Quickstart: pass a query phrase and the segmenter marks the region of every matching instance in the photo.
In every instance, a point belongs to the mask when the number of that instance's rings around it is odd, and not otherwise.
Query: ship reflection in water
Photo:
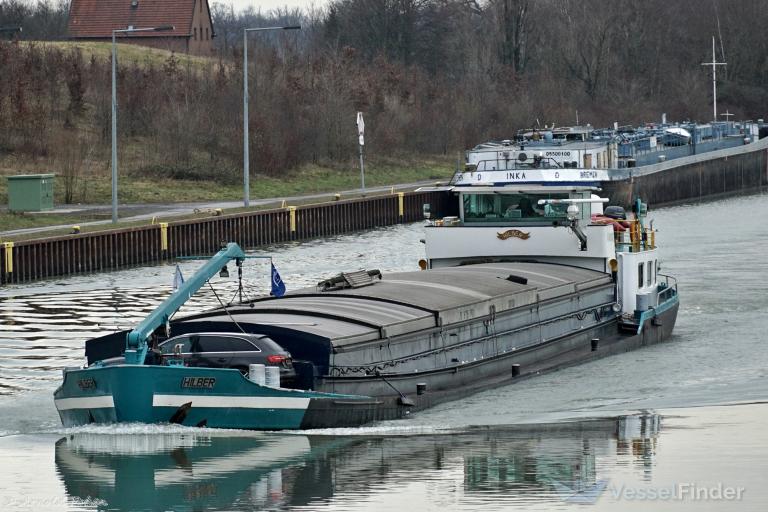
[[[176,434],[115,435],[79,433],[58,440],[55,451],[56,468],[70,499],[82,502],[105,504],[107,509],[208,510],[240,510],[296,508],[376,508],[376,495],[388,495],[387,504],[409,506],[407,489],[415,482],[434,484],[432,490],[441,496],[430,498],[435,506],[443,499],[447,508],[486,504],[498,505],[592,502],[606,486],[601,477],[603,466],[624,466],[640,478],[650,477],[660,425],[659,415],[645,414],[615,418],[546,424],[475,428],[461,432],[417,435],[294,435],[247,433],[233,438],[231,433],[204,431]],[[422,488],[413,491],[425,498]]]

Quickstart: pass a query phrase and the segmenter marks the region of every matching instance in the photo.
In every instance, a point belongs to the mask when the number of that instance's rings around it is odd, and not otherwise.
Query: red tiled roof
[[[136,28],[172,25],[176,28],[172,31],[152,32],[140,32],[129,35],[132,37],[186,37],[190,35],[196,0],[137,0],[137,6],[132,8],[132,0],[71,0],[68,26],[69,36],[73,38],[104,37],[111,37],[112,30],[128,28],[130,25]]]

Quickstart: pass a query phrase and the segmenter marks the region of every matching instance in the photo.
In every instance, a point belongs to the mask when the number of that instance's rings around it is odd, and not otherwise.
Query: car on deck
[[[185,365],[190,367],[231,368],[237,369],[247,376],[249,364],[261,364],[280,367],[281,387],[290,387],[296,376],[292,361],[291,354],[266,335],[242,333],[187,333],[170,338],[160,343],[158,347],[163,359],[181,356]]]

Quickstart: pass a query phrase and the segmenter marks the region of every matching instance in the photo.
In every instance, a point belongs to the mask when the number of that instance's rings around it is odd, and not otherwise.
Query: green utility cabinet
[[[49,210],[53,209],[54,174],[37,174],[35,175],[20,175],[8,177],[8,207],[10,212],[36,211]]]

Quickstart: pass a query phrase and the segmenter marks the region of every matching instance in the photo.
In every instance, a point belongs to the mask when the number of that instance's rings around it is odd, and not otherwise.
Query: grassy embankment
[[[146,142],[139,138],[120,140],[120,171],[119,190],[120,204],[159,204],[193,202],[237,201],[242,198],[242,184],[235,182],[225,183],[165,178],[161,174],[136,172],[143,167],[141,145]],[[251,198],[279,198],[321,193],[331,193],[354,189],[360,186],[359,168],[352,154],[348,164],[308,165],[288,171],[281,177],[257,176],[251,177]],[[452,157],[437,156],[422,157],[400,156],[374,159],[366,162],[366,185],[371,187],[429,180],[446,180],[450,178],[455,163]],[[111,183],[108,151],[101,150],[88,164],[89,169],[78,173],[72,186],[74,204],[108,205],[111,201]],[[65,178],[54,160],[40,157],[36,159],[18,154],[0,154],[0,205],[8,205],[6,176],[20,174],[56,173],[54,204],[58,207],[65,207]],[[68,225],[109,218],[109,212],[64,212],[12,214],[0,209],[0,231],[67,224]],[[162,65],[172,54],[168,51],[129,45],[119,45],[120,63],[136,62]],[[37,42],[25,44],[48,45],[64,50],[78,47],[86,58],[109,59],[112,43],[88,42]],[[181,66],[189,65],[201,69],[210,64],[212,59],[176,54]],[[111,225],[85,227],[84,231],[110,229]],[[42,234],[13,236],[17,239],[38,237]],[[95,130],[88,122],[78,130]]]
[[[80,50],[84,58],[89,59],[93,56],[98,60],[105,61],[110,60],[112,47],[111,42],[58,41],[23,41],[19,44],[53,48],[64,51],[68,51],[76,48]],[[122,65],[131,63],[150,64],[162,66],[172,54],[169,50],[146,47],[130,44],[123,44],[117,43],[118,62]],[[188,55],[181,53],[173,53],[182,67],[188,63],[194,67],[205,67],[213,60],[207,57]]]
[[[120,179],[120,204],[158,204],[196,202],[236,201],[242,199],[242,185],[171,179],[151,179],[135,176],[125,176]],[[305,166],[292,172],[282,179],[258,176],[251,178],[251,198],[278,198],[320,193],[333,193],[358,188],[360,184],[359,169],[338,169],[316,166]],[[452,163],[450,158],[434,157],[415,160],[395,159],[383,162],[370,162],[366,168],[366,186],[373,187],[429,180],[447,181],[452,175]],[[107,218],[110,214],[76,213],[13,214],[0,211],[0,231],[63,224],[75,224]],[[88,204],[109,204],[111,200],[110,177],[107,171],[81,179],[80,186],[87,189],[86,199]],[[63,207],[64,189],[63,180],[58,178],[55,182],[55,205]],[[7,204],[7,180],[1,179],[0,184],[0,204]],[[26,166],[17,167],[15,173],[51,172],[51,170],[30,168]],[[0,174],[13,174],[8,168],[0,163]],[[87,231],[108,229],[112,226],[90,226]],[[16,239],[37,237],[41,234],[12,237]],[[183,217],[207,216],[207,212]]]

